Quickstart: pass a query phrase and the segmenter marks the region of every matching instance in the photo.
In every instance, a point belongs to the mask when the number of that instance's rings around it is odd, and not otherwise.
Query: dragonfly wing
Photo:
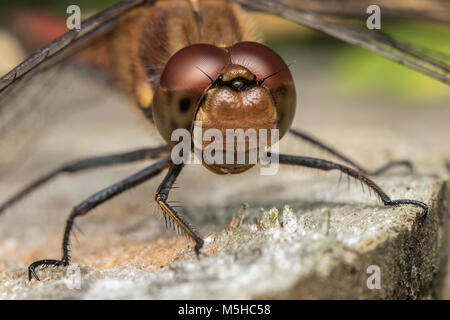
[[[0,149],[2,153],[0,157],[0,168],[6,169],[12,164],[16,165],[23,160],[27,160],[27,152],[31,151],[33,145],[37,145],[40,134],[53,127],[63,118],[70,118],[73,114],[96,107],[105,103],[110,103],[111,93],[111,86],[107,76],[101,72],[75,61],[64,61],[64,63],[59,63],[48,69],[42,70],[34,76],[19,83],[2,99],[0,106]],[[66,130],[71,131],[70,126]]]
[[[450,58],[445,54],[401,41],[385,33],[375,30],[370,30],[365,27],[352,24],[347,20],[341,17],[329,16],[310,12],[300,7],[299,2],[275,0],[235,0],[239,3],[250,9],[266,12],[279,16],[310,28],[318,30],[349,43],[355,44],[375,52],[389,59],[409,67],[445,83],[450,85]]]
[[[0,99],[7,94],[9,90],[23,79],[28,77],[38,71],[49,67],[73,53],[78,51],[87,46],[93,41],[109,32],[116,24],[119,17],[124,13],[146,2],[153,2],[142,0],[126,0],[86,20],[82,25],[81,30],[72,30],[66,33],[52,42],[47,46],[37,51],[22,63],[4,76],[0,78]],[[0,109],[5,105],[0,101]]]

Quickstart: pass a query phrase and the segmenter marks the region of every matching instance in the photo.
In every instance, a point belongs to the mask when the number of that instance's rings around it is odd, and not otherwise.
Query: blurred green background
[[[298,56],[294,63],[301,64],[304,56],[327,55],[326,77],[335,84],[333,87],[337,94],[355,97],[381,94],[400,101],[424,101],[423,106],[430,107],[434,101],[442,101],[450,98],[450,90],[447,86],[435,80],[390,61],[369,51],[343,42],[318,32],[313,31],[279,19],[262,17],[258,14],[255,19],[257,26],[262,27],[265,42],[276,50],[290,53],[289,56]],[[450,54],[450,27],[439,24],[428,23],[424,22],[398,21],[384,19],[381,11],[382,31],[419,45]],[[99,0],[95,1],[85,0],[43,0],[39,1],[23,0],[15,0],[13,5],[17,9],[21,6],[49,10],[64,15],[68,5],[75,4],[80,6],[84,18],[119,1],[116,0]],[[0,7],[0,26],[6,29],[5,16],[12,5],[3,3]]]

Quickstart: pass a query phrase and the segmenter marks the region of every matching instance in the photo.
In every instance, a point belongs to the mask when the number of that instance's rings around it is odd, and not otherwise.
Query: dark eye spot
[[[191,102],[189,98],[184,98],[180,100],[179,105],[179,110],[183,113],[187,112],[189,110]]]

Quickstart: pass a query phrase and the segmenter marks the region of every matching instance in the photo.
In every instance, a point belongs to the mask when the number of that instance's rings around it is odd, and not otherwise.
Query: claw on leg
[[[410,204],[421,207],[422,208],[422,212],[419,214],[418,215],[419,218],[421,218],[425,219],[427,215],[428,211],[428,206],[424,203],[419,201],[413,200],[402,199],[400,200],[395,200],[385,201],[384,204],[388,206],[392,206],[404,204]]]
[[[29,281],[31,281],[33,276],[36,280],[40,281],[35,269],[41,265],[45,267],[48,266],[52,265],[57,266],[67,266],[69,263],[67,259],[56,260],[50,259],[46,259],[44,260],[39,260],[32,263],[28,268],[28,275]]]

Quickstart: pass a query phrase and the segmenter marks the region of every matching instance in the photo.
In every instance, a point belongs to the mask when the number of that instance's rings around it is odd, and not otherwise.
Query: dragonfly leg
[[[149,166],[133,175],[110,186],[94,194],[78,205],[74,208],[66,221],[66,224],[63,238],[62,249],[63,254],[61,260],[55,260],[45,259],[34,262],[28,267],[29,279],[31,279],[33,275],[38,281],[39,279],[36,273],[36,268],[40,266],[47,266],[51,265],[60,266],[67,266],[70,262],[70,252],[69,248],[70,240],[70,236],[75,219],[86,214],[91,210],[101,204],[123,192],[128,190],[152,178],[161,172],[170,165],[170,157],[166,157]]]
[[[363,173],[352,168],[340,164],[325,160],[316,158],[297,156],[279,154],[279,162],[283,164],[297,165],[326,171],[337,170],[362,182],[377,194],[385,206],[391,206],[409,204],[420,207],[422,210],[419,216],[421,217],[425,217],[428,211],[428,207],[425,203],[418,201],[405,199],[393,200],[373,181]]]
[[[93,168],[128,163],[141,160],[160,158],[167,155],[170,151],[170,147],[166,145],[154,148],[147,148],[124,153],[111,155],[101,156],[83,159],[63,166],[39,178],[15,194],[4,203],[0,205],[0,215],[9,207],[13,205],[38,188],[52,180],[61,174],[66,173],[70,174]]]
[[[363,168],[355,162],[346,156],[334,149],[326,145],[320,141],[303,132],[299,131],[295,129],[290,129],[290,133],[297,137],[302,139],[316,146],[332,155],[336,157],[365,174],[372,176],[377,176],[382,174],[394,167],[402,166],[407,168],[411,172],[413,172],[413,165],[410,161],[406,160],[401,160],[391,161],[382,166],[381,167],[371,171]]]
[[[183,165],[172,165],[163,181],[159,187],[155,196],[155,200],[162,209],[164,214],[169,216],[180,228],[184,232],[196,242],[195,251],[198,258],[200,250],[205,242],[192,225],[179,213],[174,210],[167,201],[169,193],[182,169]]]

